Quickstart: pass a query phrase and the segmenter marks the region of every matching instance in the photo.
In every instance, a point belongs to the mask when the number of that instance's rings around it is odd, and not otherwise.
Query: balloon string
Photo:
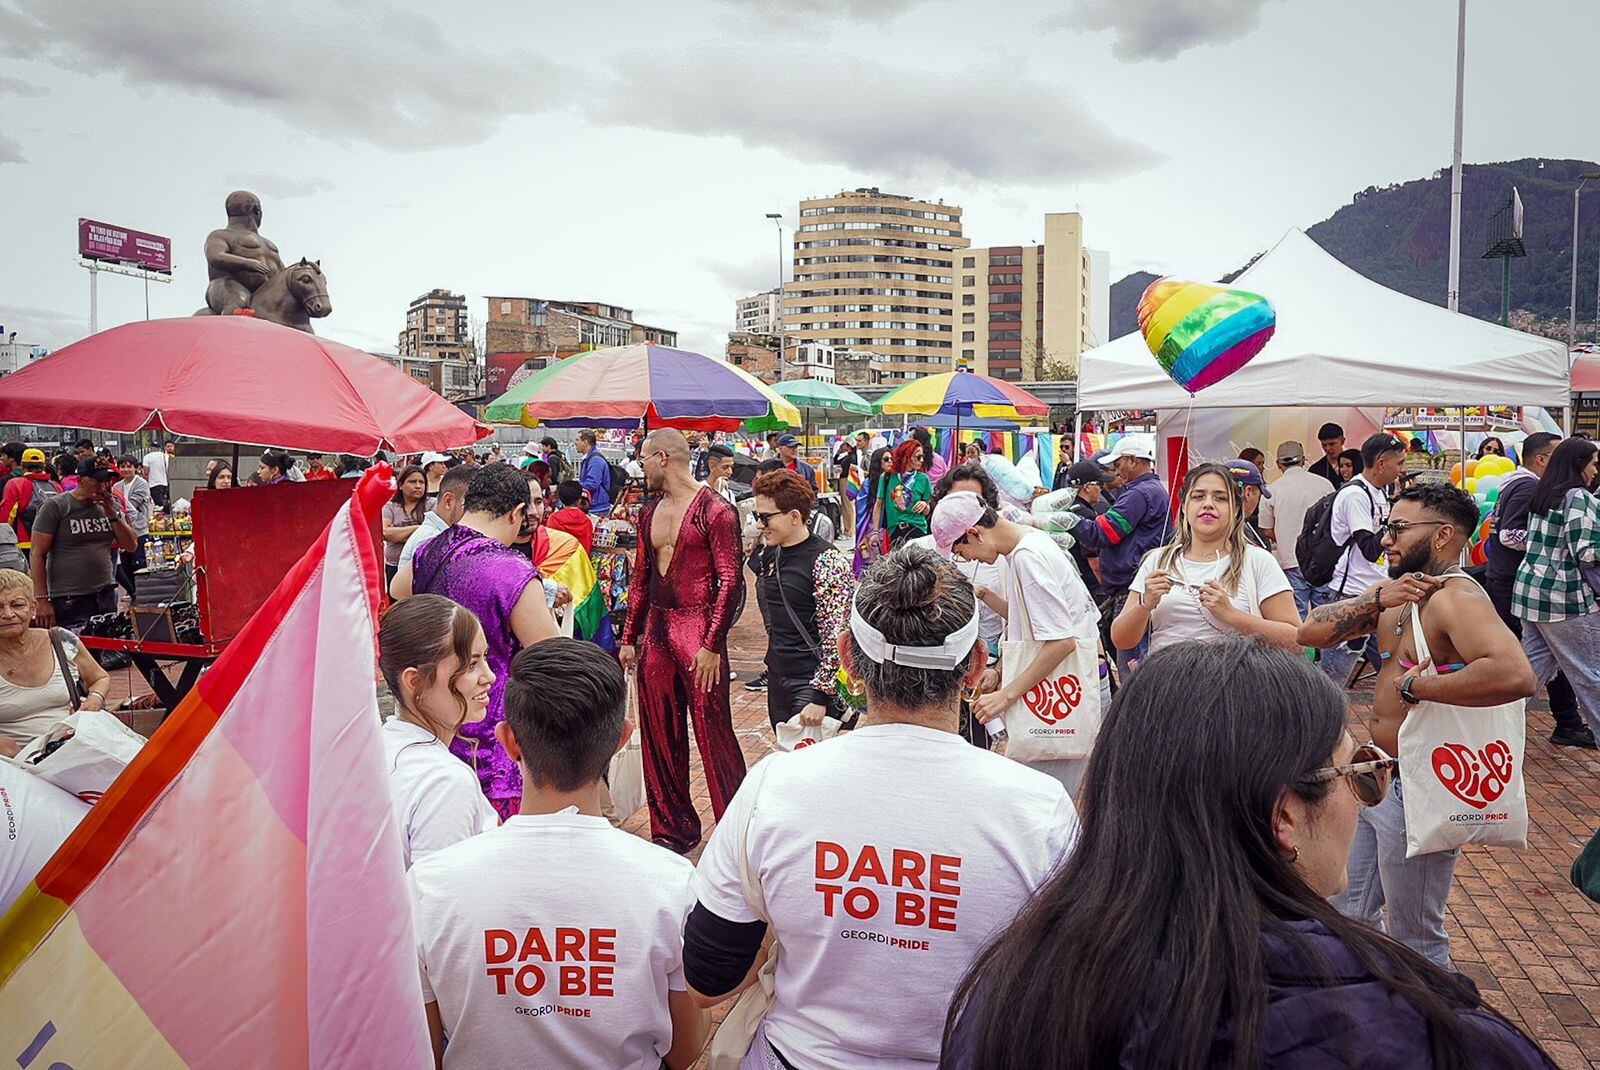
[[[1187,411],[1184,433],[1180,440],[1182,444],[1184,465],[1182,469],[1187,470],[1190,445],[1189,437],[1197,394],[1191,392],[1189,405]],[[1175,508],[1170,508],[1166,511],[1160,545],[1165,545],[1176,509],[1182,509],[1182,502],[1177,502]],[[1181,488],[1181,480],[1171,489],[1175,495]],[[1178,467],[1174,465],[1174,477],[1177,473]]]

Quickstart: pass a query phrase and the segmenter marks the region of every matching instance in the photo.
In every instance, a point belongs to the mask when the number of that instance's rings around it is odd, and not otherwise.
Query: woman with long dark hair
[[[1235,1068],[1406,1067],[1550,1067],[1535,1043],[1481,1002],[1473,986],[1370,927],[1343,917],[1326,900],[1342,888],[1360,805],[1373,805],[1386,794],[1395,764],[1373,746],[1356,747],[1347,730],[1344,694],[1296,653],[1235,641],[1180,644],[1152,655],[1118,695],[1097,741],[1082,790],[1082,834],[1070,859],[969,972],[952,1005],[941,1066],[954,1070],[1075,1070],[1087,1067]]]
[[[396,604],[384,615],[379,632],[379,669],[395,700],[395,715],[382,725],[386,771],[402,835],[406,867],[433,852],[497,826],[498,816],[483,794],[473,770],[449,751],[461,724],[483,721],[495,676],[487,662],[487,640],[476,615],[442,596],[421,594]]]
[[[232,489],[235,484],[233,467],[227,461],[216,461],[207,476],[207,490]]]
[[[882,479],[888,472],[892,454],[888,447],[881,447],[872,452],[866,466],[856,510],[856,546],[854,558],[854,570],[858,576],[879,557],[882,546],[882,527],[881,516],[876,508],[878,490]]]
[[[393,582],[405,543],[423,522],[427,512],[426,496],[427,488],[425,473],[420,466],[412,465],[402,470],[398,477],[394,496],[383,508],[382,529],[385,546],[386,587]]]
[[[1213,641],[1246,634],[1286,648],[1299,649],[1296,633],[1301,621],[1288,578],[1273,554],[1246,541],[1243,490],[1238,478],[1224,465],[1208,461],[1191,468],[1178,495],[1177,527],[1169,544],[1147,553],[1131,583],[1129,596],[1112,625],[1111,637],[1120,650],[1134,650],[1148,632],[1150,654],[1182,640]]]
[[[1487,456],[1505,456],[1505,446],[1499,437],[1490,435],[1486,437],[1480,445],[1477,454],[1477,459],[1482,459]]]
[[[1364,462],[1361,451],[1357,449],[1347,449],[1340,454],[1338,460],[1338,468],[1341,478],[1345,482],[1352,480],[1364,470]]]
[[[1600,501],[1592,491],[1600,464],[1600,447],[1588,439],[1568,438],[1557,445],[1529,503],[1526,552],[1513,581],[1512,612],[1522,623],[1523,648],[1542,686],[1560,669],[1567,676],[1592,731],[1600,734],[1600,597]]]
[[[931,508],[932,484],[927,473],[923,470],[927,449],[914,437],[902,441],[894,450],[887,474],[877,477],[878,487],[875,509],[880,528],[888,533],[891,548],[897,548],[912,539],[928,533]]]

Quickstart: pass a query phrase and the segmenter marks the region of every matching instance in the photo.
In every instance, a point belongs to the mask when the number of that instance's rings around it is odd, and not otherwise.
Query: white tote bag
[[[636,675],[630,674],[627,679],[627,718],[634,728],[624,746],[611,759],[607,782],[619,821],[626,821],[646,802],[642,759],[641,726],[639,718]]]
[[[825,715],[818,726],[806,726],[801,723],[800,716],[796,715],[787,721],[777,725],[775,731],[777,745],[779,749],[786,752],[805,748],[833,737],[838,733],[843,723],[839,719]]]
[[[80,710],[60,720],[44,734],[31,741],[14,759],[15,763],[89,803],[96,803],[146,743],[145,739],[109,712]],[[46,750],[58,740],[66,740],[46,754]]]
[[[1524,781],[1525,699],[1492,707],[1460,707],[1425,701],[1413,706],[1399,730],[1398,754],[1407,833],[1407,858],[1473,844],[1526,847],[1528,816]],[[1415,603],[1411,608],[1411,623],[1418,662],[1429,666],[1422,675],[1436,676]]]
[[[1088,757],[1097,738],[1102,716],[1096,645],[1079,640],[1072,653],[1055,666],[1045,678],[1005,712],[1003,719],[1009,740],[1006,745],[1006,757],[1022,762]],[[1035,641],[1027,608],[1015,570],[1010,570],[1010,598],[1018,599],[1025,637],[1001,641],[1003,679],[1010,681],[1029,666],[1044,643]]]

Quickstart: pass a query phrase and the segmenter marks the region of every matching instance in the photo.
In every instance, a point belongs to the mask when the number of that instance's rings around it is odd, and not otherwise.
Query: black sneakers
[[[744,686],[746,691],[753,692],[763,692],[768,690],[768,671],[764,668],[761,672],[747,682]]]
[[[1586,725],[1580,725],[1574,728],[1557,727],[1551,734],[1550,739],[1551,744],[1557,746],[1574,747],[1593,750],[1597,748],[1596,740],[1590,728]]]

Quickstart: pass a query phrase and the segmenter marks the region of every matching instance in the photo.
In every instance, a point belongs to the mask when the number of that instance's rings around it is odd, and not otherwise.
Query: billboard
[[[170,274],[172,270],[171,239],[83,218],[79,218],[79,255],[85,259],[125,264],[149,271]]]

